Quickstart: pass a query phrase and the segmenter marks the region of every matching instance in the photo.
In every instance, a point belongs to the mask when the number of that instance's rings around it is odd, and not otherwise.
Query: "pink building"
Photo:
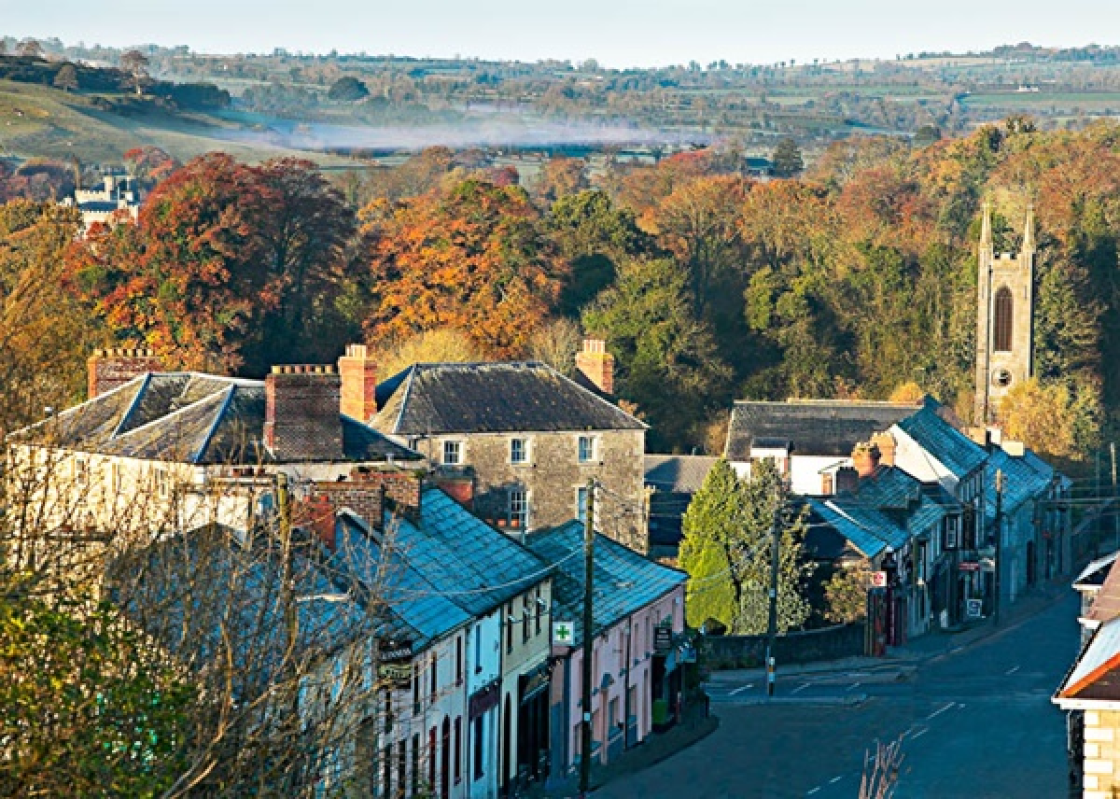
[[[592,653],[592,756],[603,765],[657,730],[671,725],[680,711],[683,694],[684,612],[685,573],[656,563],[602,535],[595,534],[593,602],[594,631]],[[583,524],[575,521],[530,537],[528,545],[537,554],[557,567],[553,577],[553,659],[551,706],[552,736],[550,782],[562,782],[576,775],[580,758],[582,707],[582,674],[585,638],[582,621],[584,594]]]

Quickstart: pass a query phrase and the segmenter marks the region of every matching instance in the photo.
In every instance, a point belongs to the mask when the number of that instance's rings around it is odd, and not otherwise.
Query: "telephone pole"
[[[1001,579],[1002,564],[1001,559],[1002,535],[1002,505],[1004,486],[1004,475],[1001,469],[996,471],[996,482],[995,537],[995,560],[993,580],[994,587],[993,604],[993,624],[998,626],[999,622]]]
[[[777,627],[777,607],[779,576],[780,538],[780,519],[783,501],[780,481],[775,488],[775,506],[772,523],[771,572],[770,576],[768,626],[766,657],[767,697],[773,697],[775,688],[776,674],[776,661],[775,654]]]
[[[592,739],[592,720],[591,703],[592,699],[593,623],[594,530],[595,480],[589,480],[587,484],[587,498],[584,536],[585,582],[583,613],[582,692],[581,704],[583,713],[581,728],[581,748],[579,790],[580,797],[589,797],[590,787]]]
[[[1116,446],[1115,442],[1110,442],[1111,468],[1111,474],[1112,488],[1111,497],[1112,501],[1111,508],[1113,520],[1114,534],[1114,551],[1120,548],[1120,517],[1117,513],[1117,463]]]

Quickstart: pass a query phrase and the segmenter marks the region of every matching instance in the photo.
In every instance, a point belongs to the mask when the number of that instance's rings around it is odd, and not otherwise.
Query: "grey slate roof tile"
[[[855,444],[869,440],[873,433],[887,430],[895,423],[919,410],[917,405],[882,402],[862,402],[831,400],[792,400],[785,402],[736,401],[733,408],[725,454],[729,460],[740,462],[749,460],[752,446],[755,442],[788,441],[796,454],[843,457],[849,457]]]
[[[927,395],[921,410],[897,422],[898,426],[954,474],[957,478],[961,478],[982,467],[987,457],[986,451],[958,430],[941,415],[942,406]]]
[[[688,579],[685,573],[654,562],[597,532],[594,545],[593,600],[593,622],[596,631],[604,630],[665,595]],[[535,533],[529,537],[528,546],[546,562],[554,564],[556,568],[553,584],[554,618],[573,621],[575,630],[574,645],[581,646],[583,642],[583,599],[585,590],[584,527],[581,522],[572,521],[551,530]]]
[[[266,408],[264,382],[192,373],[153,373],[136,378],[115,389],[59,414],[56,418],[12,434],[14,439],[45,439],[58,446],[87,452],[200,464],[266,463],[271,459],[262,445]],[[344,459],[352,461],[421,460],[423,456],[392,441],[370,427],[340,414]]]
[[[631,429],[644,429],[646,425],[621,409],[544,364],[533,362],[416,364],[379,385],[377,395],[379,411],[371,422],[372,426],[388,435],[407,436],[454,433],[494,433],[524,431],[565,431]]]
[[[718,458],[705,456],[661,455],[646,455],[644,459],[644,478],[646,485],[661,491],[691,494],[699,490]]]

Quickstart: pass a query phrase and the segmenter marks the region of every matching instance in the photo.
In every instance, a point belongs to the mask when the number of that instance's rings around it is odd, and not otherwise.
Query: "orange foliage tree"
[[[508,358],[522,353],[534,328],[544,321],[558,297],[564,267],[548,240],[542,235],[539,214],[522,189],[469,180],[453,188],[446,196],[428,195],[394,205],[376,201],[364,210],[365,232],[371,241],[374,307],[366,323],[367,336],[375,340],[382,337],[398,338],[440,326],[462,329],[489,355]]]

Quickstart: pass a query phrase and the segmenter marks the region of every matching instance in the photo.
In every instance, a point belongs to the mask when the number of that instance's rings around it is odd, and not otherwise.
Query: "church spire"
[[[989,201],[985,200],[983,204],[983,217],[981,234],[979,246],[982,253],[989,253],[993,252],[993,241],[991,221],[991,205]]]
[[[1034,230],[1034,212],[1033,203],[1028,205],[1026,215],[1025,227],[1021,249],[1023,253],[1032,253],[1036,250]]]

